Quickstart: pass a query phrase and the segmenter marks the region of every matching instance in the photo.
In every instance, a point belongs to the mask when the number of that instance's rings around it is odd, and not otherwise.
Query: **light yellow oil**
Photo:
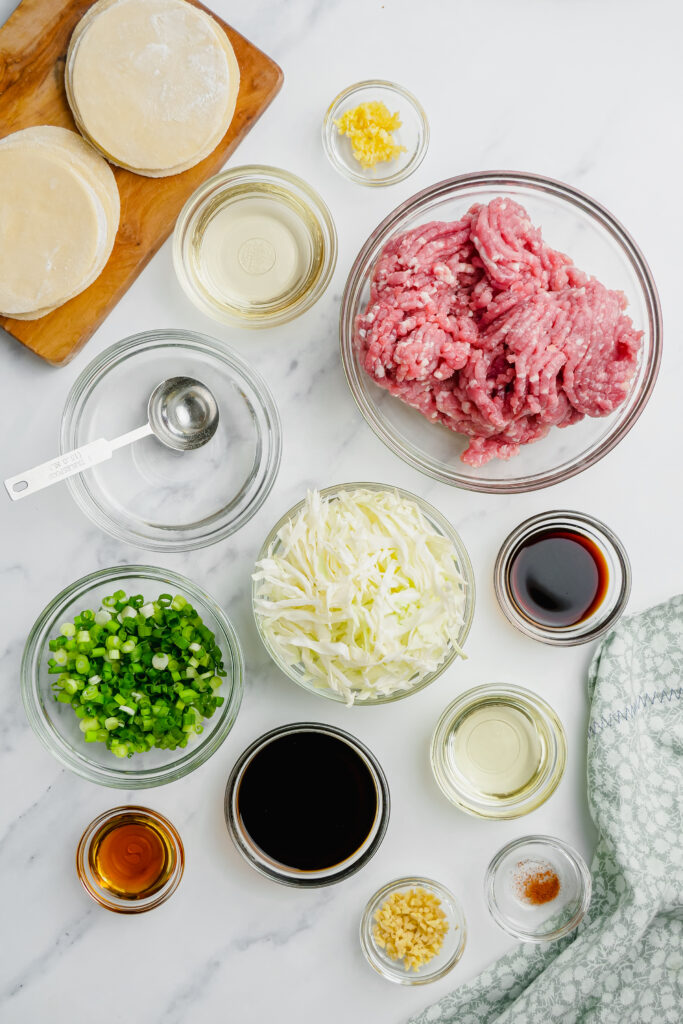
[[[452,737],[452,752],[454,763],[458,771],[475,791],[485,796],[504,798],[521,792],[533,781],[539,770],[543,757],[543,745],[535,724],[531,718],[518,708],[505,702],[492,701],[481,704],[461,719]]]
[[[230,311],[248,317],[251,312],[262,317],[266,313],[279,314],[314,286],[322,270],[324,254],[322,233],[312,211],[299,198],[280,186],[268,184],[251,184],[237,187],[208,206],[193,233],[192,255],[196,277],[212,298]]]

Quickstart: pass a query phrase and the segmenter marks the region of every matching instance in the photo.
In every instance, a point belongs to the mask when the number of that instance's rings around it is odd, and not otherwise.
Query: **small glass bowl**
[[[281,325],[304,313],[321,297],[330,282],[337,261],[337,235],[330,211],[318,193],[298,176],[274,167],[263,165],[249,165],[230,169],[209,179],[194,192],[181,211],[176,224],[173,243],[173,260],[178,279],[187,296],[203,312],[216,320],[241,327],[258,328]],[[295,280],[287,280],[277,294],[267,299],[228,297],[225,288],[216,279],[210,264],[211,244],[205,249],[204,241],[216,216],[240,203],[261,204],[259,209],[278,219],[281,245],[291,251],[291,247],[298,248],[303,265]],[[258,234],[245,239],[235,257],[247,280],[261,278],[276,267],[279,256],[276,246]]]
[[[21,666],[21,687],[23,703],[30,725],[45,748],[65,767],[91,782],[117,789],[134,790],[160,786],[182,778],[206,762],[225,740],[235,721],[241,703],[243,686],[243,660],[238,638],[231,624],[215,600],[196,584],[175,572],[150,566],[127,565],[97,571],[74,582],[55,597],[40,614],[28,635]],[[119,589],[151,598],[171,589],[185,596],[200,614],[204,623],[214,634],[222,653],[227,674],[218,693],[225,698],[224,704],[204,724],[204,731],[185,747],[174,751],[155,748],[127,759],[116,758],[103,743],[86,743],[72,708],[55,701],[51,685],[56,677],[48,672],[49,640],[59,633],[61,625],[86,608],[99,609],[102,598]]]
[[[475,600],[475,581],[472,566],[466,549],[460,537],[448,520],[434,508],[417,495],[398,487],[372,482],[358,482],[336,485],[320,490],[322,498],[333,497],[343,491],[366,489],[378,491],[395,491],[401,496],[414,502],[432,527],[452,541],[457,555],[459,569],[465,582],[465,606],[462,625],[457,640],[458,647],[462,650],[470,630],[474,614]],[[307,678],[303,665],[288,665],[270,645],[254,606],[257,593],[257,584],[252,580],[252,606],[257,629],[264,646],[279,669],[294,682],[309,692],[340,703],[346,703],[343,695],[317,686]],[[358,695],[353,706],[374,706],[394,702],[418,692],[436,680],[453,662],[459,653],[452,644],[447,655],[437,669],[426,676],[414,687],[406,680],[406,688],[388,695],[378,695],[371,698]],[[257,562],[266,557],[272,546],[275,552],[279,546],[278,532],[301,510],[305,503],[304,499],[290,509],[275,525],[267,536],[257,557]]]
[[[567,844],[555,838],[544,836],[529,836],[520,838],[508,844],[497,853],[488,867],[484,883],[487,906],[495,922],[504,930],[516,938],[526,942],[541,943],[555,941],[575,929],[586,913],[590,904],[592,887],[590,872],[583,858]],[[553,901],[537,905],[528,902],[517,893],[519,872],[551,869],[560,881],[560,891]]]
[[[363,913],[360,926],[360,944],[367,961],[373,969],[388,980],[403,985],[423,985],[437,980],[445,976],[461,958],[466,944],[466,923],[463,911],[455,896],[444,886],[433,880],[420,877],[405,877],[390,882],[375,893],[368,902]],[[412,888],[423,888],[438,898],[447,917],[449,928],[440,951],[433,959],[415,971],[405,969],[401,961],[391,959],[383,948],[376,943],[374,935],[375,914],[392,894]]]
[[[278,411],[266,382],[225,344],[205,335],[183,330],[168,329],[144,332],[119,341],[90,362],[72,385],[62,416],[60,450],[64,454],[98,438],[114,438],[146,422],[149,395],[161,381],[176,375],[196,378],[209,386],[219,406],[219,427],[209,442],[194,451],[176,452],[151,435],[115,452],[113,458],[66,480],[76,504],[95,524],[113,537],[142,548],[159,551],[187,551],[212,545],[240,529],[261,507],[275,482],[281,459],[281,429]]]
[[[408,199],[387,216],[369,236],[350,271],[343,294],[340,315],[341,354],[346,377],[356,403],[372,430],[393,452],[417,470],[444,483],[486,493],[515,493],[532,491],[566,480],[591,466],[612,450],[634,425],[650,397],[656,381],[662,352],[662,317],[656,285],[642,253],[624,227],[598,202],[567,184],[534,174],[503,170],[470,173],[440,181]],[[637,329],[644,331],[640,361],[625,401],[609,416],[585,419],[565,429],[552,428],[546,437],[526,446],[510,460],[495,459],[476,469],[459,460],[469,439],[431,421],[377,384],[363,368],[355,340],[356,319],[368,306],[372,276],[378,257],[392,238],[429,222],[458,220],[476,203],[485,204],[500,196],[524,205],[533,223],[541,227],[546,243],[570,255],[580,269],[599,278],[608,288],[624,292],[629,304],[627,311]]]
[[[336,883],[356,873],[374,856],[383,840],[388,826],[390,813],[390,796],[388,784],[383,770],[375,755],[355,737],[345,731],[330,725],[310,722],[287,724],[272,730],[258,738],[243,752],[232,769],[225,791],[224,810],[229,833],[238,851],[251,866],[262,875],[282,884],[299,888],[316,888]],[[364,762],[375,783],[377,798],[377,813],[373,826],[364,843],[352,856],[340,863],[321,871],[299,870],[274,860],[256,845],[244,826],[239,810],[238,801],[240,784],[245,771],[253,757],[273,740],[297,732],[313,732],[327,734],[349,744]]]
[[[178,887],[184,872],[184,848],[180,835],[170,821],[160,814],[146,807],[132,805],[114,808],[103,813],[93,820],[85,830],[79,842],[76,854],[76,867],[79,879],[88,895],[105,909],[122,914],[138,914],[154,909],[168,900]],[[154,822],[163,834],[171,851],[172,861],[168,877],[161,888],[149,895],[124,899],[101,885],[90,861],[91,847],[103,827],[119,818],[127,817],[136,812]]]
[[[505,684],[492,684],[472,688],[461,695],[446,708],[438,722],[431,741],[430,759],[435,779],[446,798],[457,807],[475,817],[500,820],[520,817],[541,806],[554,792],[562,777],[566,762],[566,740],[562,723],[553,709],[535,693],[524,688]],[[509,795],[501,796],[483,793],[476,789],[458,769],[455,753],[455,736],[458,729],[469,715],[483,707],[500,704],[510,707],[523,716],[532,727],[538,740],[540,752],[539,764],[529,783]]]
[[[407,90],[392,82],[383,80],[367,80],[355,84],[342,91],[331,103],[325,115],[322,128],[322,139],[325,152],[333,167],[344,176],[354,182],[372,187],[383,187],[402,181],[413,173],[425,158],[429,142],[429,123],[425,112],[418,100]],[[398,111],[402,124],[393,134],[394,141],[406,149],[394,159],[376,164],[373,168],[363,168],[353,155],[351,143],[347,137],[340,134],[335,123],[346,111],[366,102],[384,102],[391,114]]]
[[[583,513],[559,510],[539,514],[526,520],[508,535],[498,554],[494,569],[494,586],[499,605],[509,621],[526,636],[550,645],[570,646],[592,641],[614,626],[624,611],[631,591],[631,572],[629,559],[622,542],[604,523]],[[604,557],[608,572],[607,590],[603,599],[591,615],[572,626],[554,627],[538,623],[525,613],[516,601],[510,585],[510,570],[512,562],[523,544],[535,535],[554,529],[566,529],[584,536],[595,544]]]

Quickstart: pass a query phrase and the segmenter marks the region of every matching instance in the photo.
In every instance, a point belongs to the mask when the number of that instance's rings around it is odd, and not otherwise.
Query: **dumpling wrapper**
[[[227,36],[208,15],[180,0],[101,0],[87,14],[74,33],[67,58],[67,95],[79,128],[113,163],[152,177],[178,173],[194,165],[213,150],[227,130],[233,116],[239,88],[239,67]]]
[[[23,314],[60,304],[83,287],[101,258],[107,237],[107,218],[102,204],[86,178],[65,162],[58,151],[51,151],[46,147],[24,143],[0,148],[0,309],[4,315]]]
[[[120,214],[120,198],[114,175],[107,163],[81,136],[65,128],[49,125],[43,125],[20,130],[0,140],[0,155],[19,149],[24,155],[32,151],[48,155],[51,161],[62,161],[87,183],[103,208],[106,222],[106,234],[89,274],[79,282],[56,302],[21,312],[15,309],[11,313],[0,306],[4,315],[25,320],[37,319],[51,312],[89,286],[99,275],[109,259],[118,229]],[[0,207],[4,194],[0,193]],[[7,202],[11,202],[10,196],[6,195]],[[0,208],[0,220],[4,217]]]

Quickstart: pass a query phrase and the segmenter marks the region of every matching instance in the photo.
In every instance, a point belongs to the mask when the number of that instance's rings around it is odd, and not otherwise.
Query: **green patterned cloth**
[[[599,647],[589,671],[589,692],[592,702],[588,734],[588,800],[600,836],[592,865],[593,895],[589,913],[574,934],[547,946],[523,944],[471,981],[413,1019],[411,1024],[576,1024],[681,1024],[683,1020],[683,594],[640,615],[624,619]]]

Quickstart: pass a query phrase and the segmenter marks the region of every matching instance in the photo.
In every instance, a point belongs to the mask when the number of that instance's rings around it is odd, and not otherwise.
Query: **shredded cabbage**
[[[315,686],[341,694],[348,705],[414,687],[445,660],[453,647],[461,655],[457,642],[464,616],[466,586],[453,542],[427,522],[417,503],[392,491],[377,491],[360,488],[323,499],[318,491],[308,492],[303,507],[279,532],[267,555],[256,564],[254,608],[264,636],[281,661]]]

